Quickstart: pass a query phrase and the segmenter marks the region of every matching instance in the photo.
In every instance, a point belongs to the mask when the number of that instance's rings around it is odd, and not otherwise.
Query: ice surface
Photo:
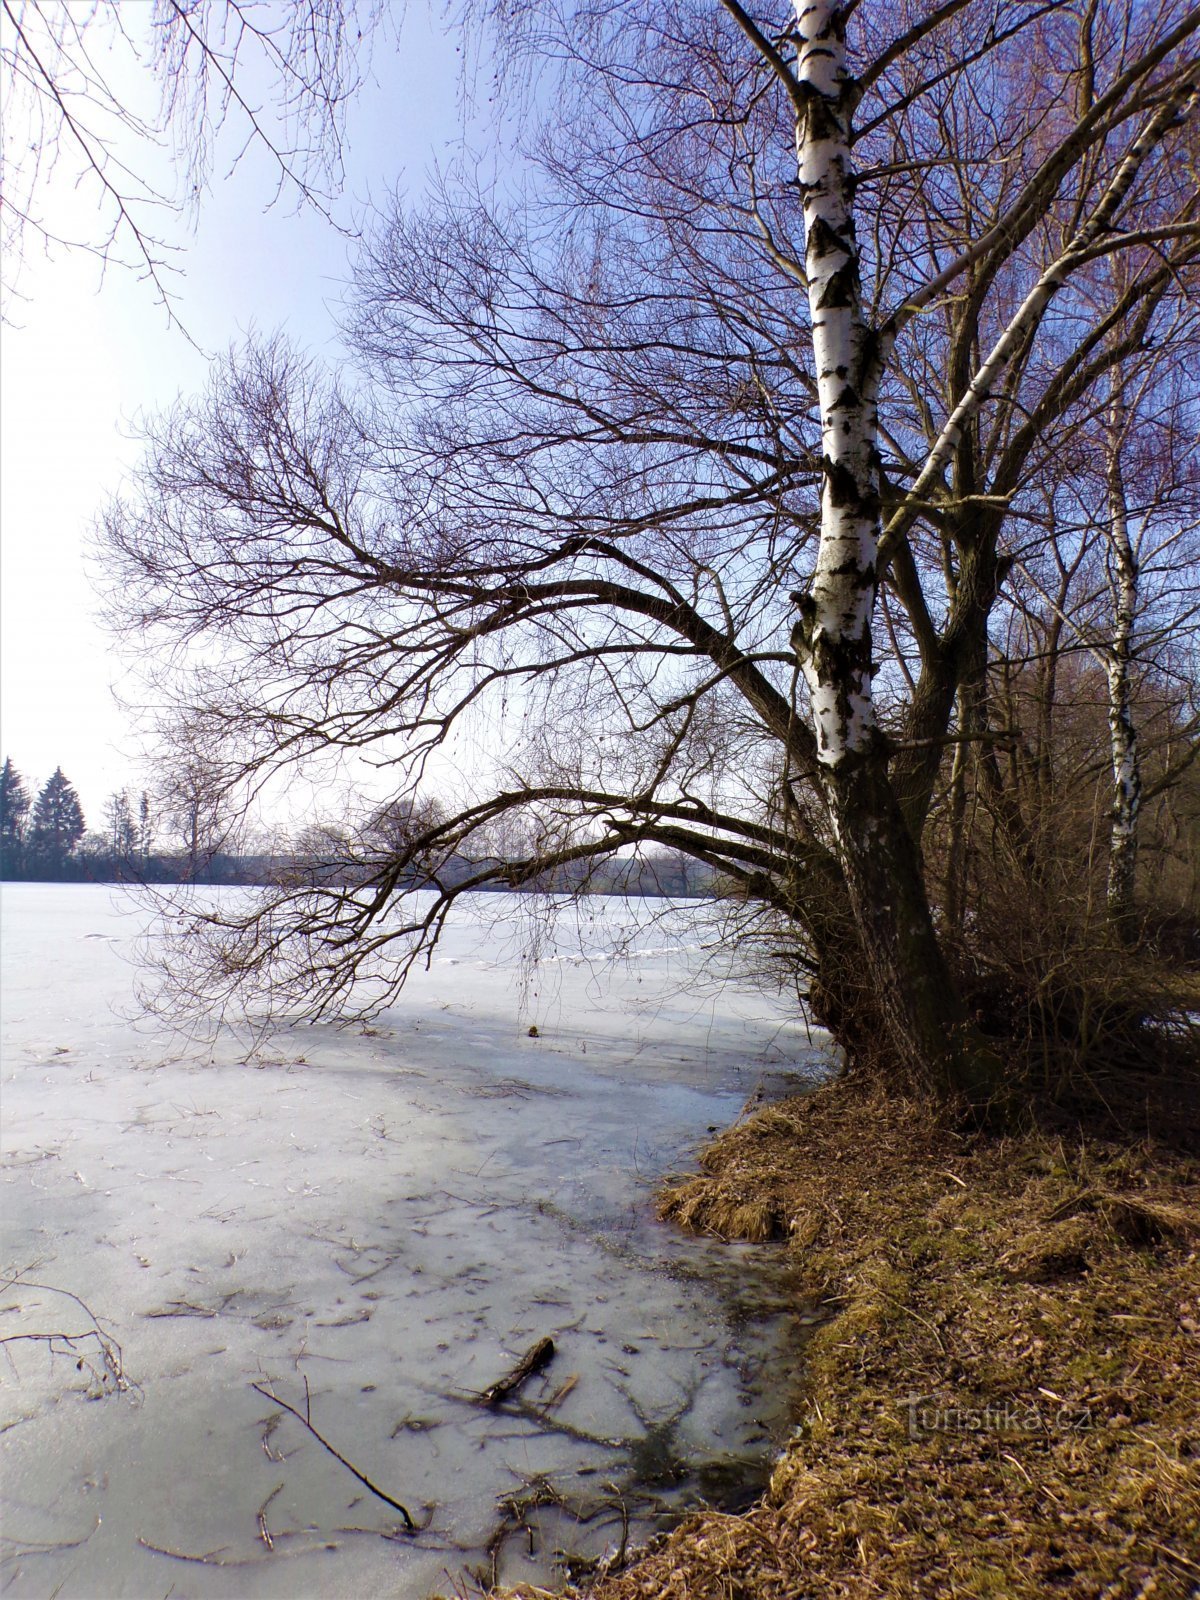
[[[0,1584],[5,1596],[421,1596],[497,1564],[507,1580],[562,1581],[558,1551],[591,1558],[650,1531],[671,1510],[745,1482],[786,1428],[786,1396],[759,1374],[791,1334],[773,1252],[684,1239],[652,1219],[650,1188],[665,1171],[686,1166],[706,1128],[731,1122],[749,1096],[821,1061],[793,1007],[732,982],[685,987],[700,965],[694,906],[589,898],[548,937],[518,897],[476,897],[393,1008],[367,1031],[314,1027],[279,1032],[250,1059],[231,1037],[202,1052],[128,1020],[142,914],[122,892],[99,887],[7,885],[3,894],[4,1158],[0,1396],[6,1506]],[[294,1420],[250,1387],[258,1381],[303,1411],[308,1380],[313,1424],[357,1467],[427,1524],[417,1537],[385,1538],[400,1522]],[[546,1333],[558,1353],[515,1403],[491,1412],[472,1399]],[[72,1346],[14,1335],[88,1332],[90,1321],[83,1300],[121,1351],[121,1393],[94,1335]],[[534,1532],[496,1541],[504,1496],[527,1503]]]

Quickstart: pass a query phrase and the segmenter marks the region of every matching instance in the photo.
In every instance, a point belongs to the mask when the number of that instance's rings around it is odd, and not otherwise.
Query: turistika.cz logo
[[[1094,1425],[1090,1408],[1057,1401],[1052,1397],[1038,1401],[1009,1399],[973,1405],[926,1395],[910,1395],[905,1403],[910,1438],[915,1439],[937,1434],[960,1433],[986,1433],[1004,1435],[1029,1434],[1058,1434],[1088,1430]]]

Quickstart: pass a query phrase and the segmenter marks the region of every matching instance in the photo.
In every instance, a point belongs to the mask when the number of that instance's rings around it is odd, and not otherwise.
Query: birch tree
[[[1137,462],[1143,482],[1150,476],[1150,504],[1144,486],[1132,505],[1127,480],[1131,443],[1139,437],[1129,412],[1152,405],[1170,440],[1169,414],[1155,373],[1137,383],[1126,370],[1113,382],[1104,436],[1107,503],[1103,523],[1108,620],[1101,642],[1094,643],[1107,679],[1112,793],[1106,891],[1108,913],[1114,929],[1125,942],[1136,942],[1136,882],[1143,799],[1165,791],[1200,754],[1200,746],[1187,736],[1200,726],[1194,713],[1181,722],[1182,748],[1167,758],[1164,771],[1147,780],[1137,724],[1137,674],[1166,642],[1174,652],[1185,653],[1197,626],[1199,601],[1187,579],[1200,556],[1196,535],[1200,520],[1200,500],[1190,471],[1180,482],[1177,469],[1180,454],[1169,443],[1148,461]],[[1164,587],[1175,603],[1165,605]]]
[[[1143,795],[1159,795],[1176,783],[1199,754],[1193,736],[1197,725],[1189,691],[1198,617],[1194,583],[1200,510],[1189,437],[1194,425],[1190,375],[1178,370],[1178,359],[1197,332],[1191,323],[1185,343],[1169,347],[1165,361],[1154,347],[1109,375],[1108,396],[1088,425],[1076,428],[1070,457],[1048,489],[1053,509],[1038,542],[1027,540],[1019,571],[1030,591],[1020,605],[1029,633],[1023,658],[1039,661],[1037,764],[1049,777],[1039,803],[1052,807],[1064,781],[1091,786],[1086,770],[1073,773],[1055,757],[1053,728],[1059,666],[1075,651],[1096,664],[1103,676],[1108,739],[1103,810],[1109,822],[1103,893],[1111,926],[1121,941],[1137,944],[1136,887]],[[1138,725],[1147,722],[1148,748]]]
[[[1126,407],[1119,388],[1115,386],[1108,419],[1107,456],[1107,514],[1108,574],[1113,620],[1110,645],[1105,663],[1108,685],[1113,795],[1107,888],[1107,907],[1115,926],[1126,931],[1133,915],[1139,820],[1143,782],[1133,712],[1131,674],[1134,632],[1138,618],[1139,561],[1129,529],[1129,511],[1121,460],[1126,431]]]
[[[881,377],[904,324],[970,273],[1007,251],[1012,234],[1031,224],[1054,172],[1094,135],[1098,106],[1091,104],[1006,216],[871,328],[864,314],[854,212],[855,174],[849,130],[862,91],[845,43],[848,8],[834,0],[796,0],[795,65],[790,65],[736,0],[724,3],[786,86],[795,106],[799,182],[805,217],[807,283],[821,420],[823,478],[819,543],[811,586],[796,597],[801,616],[791,638],[809,687],[819,761],[842,864],[867,958],[896,1016],[889,1019],[893,1042],[916,1062],[943,1063],[948,1080],[976,1095],[994,1083],[994,1056],[966,1027],[965,1014],[946,999],[953,991],[932,925],[915,851],[887,774],[888,746],[880,737],[871,688],[876,665],[871,630],[880,570],[902,540],[1014,358],[1031,343],[1051,302],[1076,269],[1116,248],[1111,236],[1129,193],[1167,131],[1191,116],[1197,95],[1192,61],[1149,108],[1091,203],[1081,208],[1063,247],[1044,266],[958,397],[884,531],[881,513],[878,400]],[[1114,712],[1114,761],[1121,760],[1123,852],[1137,795],[1128,740],[1128,716]],[[1172,235],[1196,236],[1190,217],[1126,235],[1129,246]],[[917,23],[903,42],[910,49],[939,21],[965,8],[951,2]],[[1194,35],[1199,17],[1192,13],[1177,26],[1174,43]],[[1117,679],[1127,658],[1127,632],[1114,647]],[[1149,60],[1135,64],[1133,82],[1153,69]],[[1114,550],[1122,534],[1113,522]]]

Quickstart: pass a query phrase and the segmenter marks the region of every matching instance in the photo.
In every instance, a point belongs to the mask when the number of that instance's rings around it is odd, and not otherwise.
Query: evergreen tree
[[[76,792],[59,767],[47,782],[34,804],[28,838],[30,856],[40,871],[56,876],[62,873],[69,857],[84,834],[85,824],[82,809]]]
[[[7,878],[19,875],[23,863],[25,831],[30,805],[29,795],[24,780],[14,766],[10,758],[6,758],[0,776],[0,876]]]

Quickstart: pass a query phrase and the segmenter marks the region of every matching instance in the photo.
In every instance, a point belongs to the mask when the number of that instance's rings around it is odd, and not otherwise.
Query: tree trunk
[[[1131,650],[1137,610],[1138,586],[1138,561],[1129,536],[1127,505],[1120,459],[1123,419],[1120,399],[1114,399],[1111,416],[1108,482],[1109,514],[1110,581],[1114,607],[1113,633],[1106,664],[1109,700],[1108,713],[1113,789],[1107,887],[1107,911],[1112,926],[1123,940],[1132,938],[1139,816],[1142,787],[1140,761],[1131,703]]]
[[[978,1106],[1003,1098],[1004,1063],[969,1019],[937,938],[929,907],[919,853],[904,820],[881,753],[861,763],[830,770],[825,783],[835,819],[848,891],[884,1028],[892,1071],[898,1069],[906,1087],[927,1086],[946,1096],[962,1095]]]
[[[824,471],[818,556],[810,588],[795,598],[801,613],[792,640],[809,691],[822,780],[855,923],[885,1029],[881,1054],[907,1087],[917,1082],[982,1103],[999,1095],[1002,1068],[967,1018],[934,931],[917,848],[888,779],[886,745],[877,727],[873,691],[872,616],[876,598],[880,507],[874,343],[864,321],[852,201],[854,182],[848,130],[855,89],[846,61],[843,9],[832,0],[795,0],[798,30],[797,174],[805,212],[806,259],[814,357],[821,410]]]
[[[803,886],[796,894],[795,918],[803,926],[806,945],[815,958],[815,972],[808,983],[807,1006],[813,1020],[828,1031],[844,1052],[846,1075],[867,1077],[878,1067],[881,1040],[885,1037],[884,1017],[878,1002],[877,986],[870,973],[840,864],[831,856],[823,861],[805,865]]]
[[[945,924],[956,938],[961,936],[965,920],[967,892],[968,859],[967,844],[968,792],[967,780],[969,753],[967,735],[971,725],[969,713],[970,694],[961,686],[957,697],[958,707],[957,725],[961,740],[954,748],[949,789],[949,824],[946,851],[946,869],[944,895]]]

